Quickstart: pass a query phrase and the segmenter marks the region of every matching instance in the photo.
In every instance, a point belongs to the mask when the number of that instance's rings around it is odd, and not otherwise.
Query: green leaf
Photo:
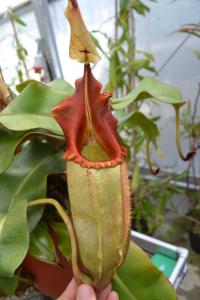
[[[25,60],[27,55],[28,55],[27,50],[23,47],[20,45],[19,47],[18,45],[17,51],[17,55],[20,61],[21,60]]]
[[[14,294],[18,284],[18,278],[16,277],[1,277],[0,275],[0,297],[5,295],[10,296],[12,296]]]
[[[70,94],[71,95],[73,94],[74,90],[73,86],[64,80],[62,79],[56,79],[52,81],[47,84],[48,86],[58,90],[66,92]]]
[[[71,243],[69,233],[67,229],[65,224],[61,223],[50,223],[51,226],[55,232],[57,237],[58,243],[58,247],[61,252],[62,252],[63,256],[65,256],[68,261],[71,261]]]
[[[141,50],[136,50],[135,52],[138,54],[142,54],[151,62],[153,62],[155,60],[153,54],[149,52]]]
[[[200,204],[197,204],[195,207],[196,210],[200,210]]]
[[[113,109],[118,110],[122,109],[126,107],[133,102],[150,98],[152,98],[160,102],[161,102],[173,105],[176,107],[179,107],[185,104],[185,102],[180,91],[174,87],[171,86],[163,83],[155,79],[151,78],[145,78],[135,89],[125,96],[120,98],[116,98],[112,99],[111,104]]]
[[[23,26],[27,26],[25,22],[18,16],[17,16],[13,10],[9,9],[8,12],[8,16],[16,23]]]
[[[8,211],[9,207],[14,200],[16,195],[20,195],[21,197],[25,198],[29,201],[39,198],[42,198],[46,196],[46,186],[47,176],[52,173],[62,173],[65,169],[65,163],[62,157],[62,153],[58,153],[57,150],[51,143],[38,140],[33,140],[26,145],[22,151],[16,156],[14,161],[7,171],[0,176],[0,214],[3,215]],[[42,215],[43,209],[36,207],[28,210],[28,217],[29,225],[31,230],[35,227]]]
[[[4,129],[0,129],[0,137],[1,135],[0,142],[0,174],[4,172],[10,165],[13,161],[16,149],[20,147],[22,143],[28,139],[30,139],[38,136],[47,139],[56,139],[56,138],[60,139],[62,137],[55,135],[49,134],[42,132],[31,131],[27,132],[13,132],[7,129],[3,128]]]
[[[107,59],[109,59],[108,55],[107,54],[101,46],[101,45],[96,37],[91,33],[90,34],[90,35],[94,44],[96,47],[98,49],[102,52]]]
[[[20,143],[24,136],[24,133],[20,132],[14,133],[6,129],[0,129],[0,137],[1,135],[0,142],[0,174],[6,170],[9,166],[11,163],[13,159],[15,150],[17,146]]]
[[[193,49],[193,52],[196,56],[199,61],[200,59],[200,51],[196,49]]]
[[[172,300],[176,300],[176,292],[163,273],[158,270],[153,264],[148,256],[135,244],[131,242],[127,257],[124,263],[113,280],[113,289],[119,293],[119,299],[134,300],[148,300],[152,299]]]
[[[54,243],[49,233],[49,229],[47,224],[43,222],[40,222],[31,234],[30,237],[29,253],[33,256],[39,259],[39,260],[46,261],[54,263],[57,263],[58,261],[55,248]]]
[[[110,59],[109,76],[109,80],[107,88],[112,91],[117,87],[123,86],[122,85],[122,83],[120,82],[123,77],[123,74],[121,69],[120,68],[120,62],[119,55],[117,51],[115,51],[112,55]]]
[[[141,128],[145,135],[148,140],[155,140],[159,135],[159,131],[157,125],[151,120],[142,113],[140,112],[136,112],[128,116],[123,120],[121,120],[120,125],[121,126],[126,126],[130,128],[137,126]]]
[[[33,83],[45,86],[48,86],[58,90],[65,91],[65,92],[73,94],[74,89],[69,83],[62,79],[56,79],[52,81],[47,84],[44,84],[38,81],[31,79],[30,79],[21,83],[16,86],[17,91],[21,93],[29,84]]]
[[[145,15],[146,13],[150,12],[150,8],[143,3],[141,2],[143,1],[137,0],[133,0],[131,3],[131,8],[133,8],[137,13],[141,15]]]
[[[152,173],[152,174],[156,175],[159,171],[159,167],[154,163],[151,161],[150,152],[150,143],[151,141],[155,142],[157,137],[159,136],[159,131],[157,126],[153,121],[146,117],[143,113],[139,112],[131,113],[127,116],[123,113],[121,112],[116,114],[120,116],[120,120],[119,123],[122,128],[124,126],[128,128],[132,128],[135,126],[139,127],[144,133],[146,140],[146,146],[147,162]],[[154,171],[153,166],[157,168]]]
[[[63,133],[60,127],[51,115],[51,110],[65,98],[71,95],[72,91],[71,87],[67,83],[65,88],[65,90],[62,83],[62,90],[61,90],[35,82],[31,82],[26,87],[19,96],[16,97],[0,114],[0,123],[9,129],[16,131],[30,130],[31,129],[42,128],[47,129],[56,134],[63,135]],[[58,86],[58,82],[54,82],[52,86]]]
[[[130,70],[133,69],[137,72],[138,72],[143,69],[145,69],[149,71],[150,72],[157,74],[157,73],[156,69],[152,66],[150,65],[151,61],[150,63],[149,59],[136,59],[132,61],[127,63],[128,67]]]
[[[194,151],[189,152],[184,156],[181,145],[180,136],[180,107],[184,105],[185,103],[182,96],[181,92],[177,89],[152,78],[145,78],[135,89],[125,96],[120,98],[112,99],[111,104],[112,108],[116,110],[120,110],[126,107],[135,101],[138,101],[146,99],[151,98],[158,101],[163,103],[170,104],[174,107],[176,115],[176,142],[178,150],[180,156],[183,161],[187,161],[193,157],[195,153]],[[157,174],[159,169],[153,172],[152,165],[158,166],[151,162],[150,156],[149,139],[147,142],[147,161],[150,167],[153,174]],[[132,111],[132,116],[134,113]]]
[[[28,249],[29,239],[29,235],[26,210],[27,210],[27,202],[25,198],[21,196],[21,197],[16,195],[10,203],[6,211],[4,209],[4,212],[0,211],[0,251],[1,255],[0,256],[0,276],[12,276],[23,260],[26,254]],[[3,201],[7,200],[5,196]]]
[[[41,85],[43,84],[37,81],[32,79],[27,79],[29,80],[26,80],[21,83],[17,85],[16,84],[16,89],[20,94],[29,84],[33,83],[37,84],[41,84]]]
[[[128,0],[120,0],[120,13],[125,13],[127,11],[128,5],[129,4]]]

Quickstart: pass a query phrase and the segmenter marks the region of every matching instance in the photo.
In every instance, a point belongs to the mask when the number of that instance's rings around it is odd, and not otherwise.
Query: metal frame
[[[27,12],[34,11],[41,37],[41,50],[46,60],[51,79],[56,78],[62,78],[63,74],[58,53],[54,34],[51,20],[49,10],[49,0],[31,0],[33,1],[28,1],[12,9],[21,17]],[[3,15],[5,14],[0,14],[0,24],[8,22],[8,19]]]
[[[52,78],[63,77],[63,74],[60,62],[56,44],[51,20],[48,5],[49,5],[48,0],[32,0],[32,4],[35,14],[40,32],[42,38],[41,43],[42,52],[43,52],[48,64],[51,74],[50,74]]]
[[[138,245],[146,252],[150,254],[155,254],[153,253],[158,252],[172,258],[176,259],[177,261],[176,265],[170,277],[169,276],[169,280],[173,286],[177,289],[179,285],[187,271],[187,267],[186,263],[189,253],[188,249],[180,247],[177,247],[171,244],[161,241],[157,239],[140,233],[132,230],[131,234],[132,240]]]
[[[21,17],[24,13],[29,12],[30,12],[32,8],[31,7],[31,2],[29,1],[26,2],[22,4],[17,6],[12,9]],[[1,13],[0,16],[0,24],[2,24],[8,22],[8,18],[6,16],[5,18],[5,13]]]

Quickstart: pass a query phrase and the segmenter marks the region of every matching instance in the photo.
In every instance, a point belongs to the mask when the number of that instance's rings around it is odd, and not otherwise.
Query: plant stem
[[[32,201],[28,203],[28,207],[31,207],[41,205],[47,205],[45,204],[53,205],[56,209],[61,218],[66,226],[69,232],[70,236],[72,252],[72,265],[73,271],[75,278],[79,284],[86,282],[91,285],[91,279],[80,271],[77,260],[78,256],[78,253],[77,244],[75,232],[71,221],[69,217],[62,206],[61,206],[59,202],[54,199],[48,198],[45,199],[40,199]]]
[[[117,46],[118,40],[118,0],[115,0],[115,43]]]
[[[14,38],[16,42],[17,51],[18,53],[18,50],[22,48],[22,46],[19,39],[16,27],[15,22],[10,14],[8,14],[10,19],[14,35]],[[24,59],[20,57],[19,56],[17,52],[17,55],[21,64],[22,64],[23,68],[24,68],[27,79],[30,79],[29,72],[26,64],[25,59]],[[23,81],[21,80],[20,80],[21,82]]]
[[[134,13],[130,5],[133,1],[134,0],[129,0],[128,3],[128,21],[127,19],[128,25],[128,32],[129,36],[128,47],[128,52],[129,60],[131,61],[135,60],[135,22]],[[131,91],[135,86],[135,70],[133,69],[130,70],[128,74],[128,86],[127,93]]]
[[[187,215],[181,215],[177,214],[178,216],[186,219],[200,226],[200,221],[199,221],[192,217]]]
[[[194,151],[188,152],[186,156],[184,156],[181,145],[180,136],[180,107],[175,107],[176,119],[176,142],[179,155],[183,161],[187,161],[193,157],[195,153]]]
[[[198,103],[200,99],[200,82],[198,85],[198,91],[196,96],[193,110],[192,119],[192,124],[194,125],[196,120],[197,108]]]
[[[115,45],[117,48],[118,42],[118,25],[119,27],[118,20],[118,9],[119,11],[118,6],[118,0],[115,0]],[[118,87],[116,86],[114,93],[116,95],[113,95],[117,98],[119,95],[118,91]],[[115,84],[117,85],[117,81]]]

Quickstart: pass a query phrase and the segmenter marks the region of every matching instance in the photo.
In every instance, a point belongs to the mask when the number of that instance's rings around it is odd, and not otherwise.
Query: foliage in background
[[[12,26],[13,33],[13,37],[15,44],[16,53],[18,60],[18,64],[16,65],[17,71],[18,79],[20,83],[30,78],[29,73],[29,71],[27,65],[27,61],[28,53],[26,49],[22,44],[19,37],[18,26],[23,27],[27,26],[26,25],[26,23],[18,16],[16,14],[13,10],[9,8],[7,12],[7,15],[9,19]]]
[[[188,228],[200,232],[200,179],[199,175],[200,169],[196,164],[195,157],[188,162],[188,166],[186,172],[186,195],[189,201],[190,205],[190,209],[185,217],[187,221]],[[193,107],[190,101],[187,106],[182,115],[183,117],[182,121],[183,129],[182,135],[185,139],[189,140],[190,149],[196,152],[199,160],[200,154],[200,116],[198,115],[198,111],[200,103],[200,82],[198,85],[197,92]],[[200,23],[192,23],[188,24],[185,24],[179,29],[176,31],[178,32],[187,34],[188,36],[192,35],[200,40]],[[192,49],[192,50],[200,64],[200,49]],[[190,190],[190,184],[194,184],[195,188],[194,190]]]
[[[135,26],[136,26],[134,14],[136,13],[144,16],[150,12],[150,8],[141,1],[139,0],[115,0],[115,16],[109,19],[102,24],[113,19],[114,21],[114,36],[112,37],[108,36],[107,33],[100,30],[96,30],[92,32],[93,40],[96,46],[107,59],[109,63],[109,79],[106,88],[114,93],[115,96],[121,96],[131,91],[135,87],[136,79],[140,80],[144,78],[141,71],[145,70],[156,75],[156,70],[153,66],[154,58],[151,53],[136,49],[135,32]],[[97,33],[101,35],[106,39],[107,43],[108,52],[104,51],[95,36]],[[155,0],[150,0],[150,2],[158,2]]]
[[[142,112],[142,102],[134,102],[122,111],[117,112],[116,115],[120,123],[119,132],[124,144],[129,149],[129,168],[132,175],[132,180],[131,184],[134,195],[133,200],[133,221],[134,219],[133,228],[143,232],[141,224],[145,222],[146,232],[152,234],[155,230],[164,224],[165,219],[163,214],[166,207],[170,202],[177,190],[174,185],[171,185],[171,176],[166,175],[164,179],[157,178],[153,183],[143,178],[143,170],[147,162],[152,172],[156,173],[159,167],[151,161],[150,152],[150,141],[157,156],[164,155],[157,145],[157,139],[159,135],[157,124],[161,116],[151,113],[147,118]],[[121,96],[133,90],[137,81],[143,80],[144,71],[152,75],[158,74],[153,65],[154,57],[151,53],[136,49],[135,30],[137,25],[135,22],[135,14],[139,14],[144,17],[150,12],[150,8],[140,0],[135,1],[127,0],[115,0],[115,16],[109,20],[114,19],[114,33],[112,37],[108,36],[106,32],[102,32],[102,30],[96,30],[92,32],[93,39],[97,47],[106,58],[109,64],[108,68],[109,72],[108,82],[105,88],[112,91],[115,96]],[[103,49],[96,38],[97,34],[103,35],[107,41],[108,53]],[[149,133],[143,128],[149,128]],[[155,3],[158,1],[150,1]],[[156,84],[156,81],[151,83]]]
[[[135,1],[129,0],[116,0],[114,9],[115,13],[114,20],[114,36],[110,37],[104,32],[100,30],[93,31],[93,34],[98,33],[102,35],[107,39],[108,51],[106,54],[100,45],[97,39],[92,35],[94,41],[97,47],[107,59],[109,63],[108,80],[106,87],[106,89],[111,90],[115,96],[122,96],[131,91],[135,86],[136,80],[140,80],[143,79],[142,72],[144,70],[148,71],[156,75],[156,71],[152,64],[154,60],[153,54],[136,49],[135,30],[136,23],[135,22],[135,13],[139,14],[143,16],[150,12],[150,8],[141,1],[139,0]],[[139,158],[140,156],[144,157],[144,153],[146,150],[144,134],[140,127],[136,128],[128,125],[128,122],[122,122],[119,131],[125,144],[129,149],[129,164],[131,172],[138,171]],[[129,106],[125,113],[135,112],[139,112],[141,104],[137,102]],[[154,121],[159,120],[159,116],[151,116]],[[120,112],[119,117],[123,114]],[[150,1],[154,3],[158,1]],[[140,56],[139,59],[135,55]],[[130,125],[131,120],[129,120]]]
[[[184,176],[180,175],[179,177],[176,175],[167,175],[160,178],[159,177],[152,180],[142,180],[138,188],[137,193],[134,194],[134,200],[135,206],[133,209],[133,223],[135,228],[140,232],[152,235],[156,230],[161,228],[161,227],[165,228],[165,216],[167,210],[174,210],[174,204],[173,200],[175,194],[184,194],[184,189],[178,188],[175,181],[182,178]]]

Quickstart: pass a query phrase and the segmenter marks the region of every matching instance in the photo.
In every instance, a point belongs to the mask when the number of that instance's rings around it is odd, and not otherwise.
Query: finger
[[[112,291],[109,295],[107,299],[108,300],[119,300],[118,294],[116,292]]]
[[[76,300],[96,300],[96,296],[93,288],[90,286],[86,284],[82,284],[81,287],[80,285],[77,291],[77,296]]]
[[[76,294],[78,286],[75,280],[76,279],[72,279],[72,280],[69,284],[67,288],[64,292],[57,300],[75,300],[76,298]]]
[[[111,291],[112,287],[110,283],[100,294],[99,292],[97,299],[100,300],[106,300]]]

